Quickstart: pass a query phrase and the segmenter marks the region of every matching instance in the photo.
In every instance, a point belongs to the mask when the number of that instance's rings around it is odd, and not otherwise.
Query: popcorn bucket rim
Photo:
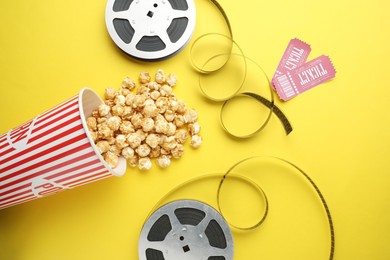
[[[125,174],[126,170],[126,161],[123,157],[119,157],[119,161],[118,166],[113,169],[107,164],[101,154],[99,153],[90,133],[87,125],[86,118],[87,118],[84,112],[83,100],[83,96],[86,95],[92,95],[95,99],[101,103],[105,103],[104,102],[96,92],[89,88],[82,88],[80,92],[79,93],[78,98],[79,110],[80,116],[84,130],[90,143],[92,148],[99,159],[100,161],[110,173],[114,176],[122,176]]]

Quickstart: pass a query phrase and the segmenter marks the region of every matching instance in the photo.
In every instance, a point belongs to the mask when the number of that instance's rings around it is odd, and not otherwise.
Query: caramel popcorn
[[[161,140],[160,136],[157,134],[151,134],[146,137],[146,144],[148,144],[151,148],[155,148],[160,144]]]
[[[98,139],[110,139],[108,138],[113,137],[113,133],[114,134],[112,130],[108,127],[106,123],[105,124],[99,125],[98,124],[98,129],[97,136],[98,134]]]
[[[142,129],[139,129],[135,132],[141,137],[141,141],[145,141],[145,140],[148,135],[148,133],[143,131]]]
[[[100,154],[102,154],[108,152],[110,147],[109,143],[106,141],[100,141],[96,143],[96,146]]]
[[[187,123],[193,123],[197,120],[198,116],[197,112],[193,109],[189,109],[191,110],[187,110],[184,115],[184,122]]]
[[[145,96],[141,95],[136,95],[133,100],[133,106],[134,108],[143,107],[146,99]]]
[[[115,168],[118,164],[120,156],[124,157],[130,166],[137,167],[141,170],[149,170],[152,166],[151,158],[155,158],[157,165],[162,168],[168,167],[171,163],[171,158],[180,159],[183,155],[185,149],[184,145],[191,135],[190,147],[197,148],[201,145],[200,126],[197,122],[198,114],[194,109],[187,109],[184,101],[176,98],[172,87],[176,85],[177,77],[173,74],[167,75],[164,70],[158,69],[153,82],[148,72],[140,73],[139,78],[140,86],[136,89],[136,82],[128,77],[124,78],[118,91],[111,87],[106,88],[104,94],[105,100],[91,115],[86,121],[89,132],[96,145],[97,149],[110,167]]]
[[[154,100],[157,100],[161,95],[159,91],[155,90],[150,93],[150,97]]]
[[[115,145],[120,149],[122,149],[130,145],[125,141],[127,141],[126,136],[122,134],[120,134],[116,136],[115,141]]]
[[[152,148],[151,152],[149,156],[151,157],[149,158],[156,158],[160,156],[161,152],[161,148],[162,147],[158,146],[154,148]]]
[[[135,95],[132,93],[128,94],[125,98],[125,104],[128,106],[132,106],[134,102]]]
[[[105,117],[100,117],[102,118],[97,118],[97,120],[98,126],[103,124],[107,122],[107,118]]]
[[[129,159],[133,157],[134,155],[134,150],[130,147],[126,147],[122,149],[121,154],[125,159]]]
[[[100,106],[99,104],[98,111],[100,116],[104,117],[108,115],[111,109],[110,106],[109,106],[105,104],[101,104]]]
[[[175,136],[168,136],[170,137],[166,137],[161,145],[162,148],[167,151],[171,151],[173,149],[177,146],[177,142],[176,141]]]
[[[164,70],[160,69],[158,70],[157,71],[155,75],[155,78],[156,82],[161,84],[166,82],[166,76]]]
[[[136,167],[138,164],[138,160],[139,160],[138,156],[134,155],[134,156],[127,159],[128,164],[132,167]]]
[[[142,142],[142,138],[139,134],[135,133],[131,133],[133,134],[129,134],[127,138],[127,142],[130,146],[130,147],[134,149],[138,147],[141,143]]]
[[[124,134],[128,134],[136,132],[135,131],[135,130],[131,122],[129,121],[123,121],[120,126],[119,129],[120,132]]]
[[[163,155],[169,155],[170,153],[170,152],[162,148],[160,150],[160,154]]]
[[[140,86],[137,90],[137,94],[146,94],[150,92],[150,89],[147,87],[149,86],[144,85]]]
[[[164,114],[165,119],[170,122],[174,121],[174,120],[176,116],[175,112],[169,109],[170,110],[166,110],[166,112]]]
[[[109,106],[111,107],[115,105],[115,104],[114,100],[105,100],[104,103]]]
[[[111,145],[109,149],[109,153],[110,152],[119,157],[121,154],[121,149],[117,147],[119,146],[115,145]]]
[[[87,121],[87,125],[88,129],[93,130],[95,130],[96,132],[97,128],[97,121],[95,117],[88,117],[86,123]]]
[[[166,97],[159,97],[156,101],[156,107],[160,109],[160,114],[165,113],[166,109],[167,111],[168,105],[168,98]]]
[[[149,132],[153,130],[154,126],[154,120],[151,118],[144,118],[142,121],[141,126],[142,124],[142,130],[145,132]]]
[[[116,141],[115,137],[111,137],[107,139],[107,140],[110,145],[114,145]]]
[[[189,133],[193,136],[193,135],[197,135],[200,131],[200,126],[198,122],[194,122],[196,123],[190,124],[188,125],[188,129]]]
[[[177,142],[181,144],[185,143],[189,137],[189,135],[187,131],[183,129],[180,129],[176,131],[175,136]]]
[[[121,116],[123,120],[131,120],[132,114],[133,116],[133,111],[132,107],[128,106],[124,106],[122,116]]]
[[[131,90],[126,88],[121,87],[119,91],[119,95],[120,94],[126,97],[127,95],[131,93]]]
[[[120,105],[124,106],[125,104],[125,96],[119,94],[119,95],[116,96],[114,102],[116,105]]]
[[[158,91],[161,86],[161,85],[156,82],[149,82],[147,85],[150,90],[153,91]]]
[[[169,108],[172,112],[176,112],[178,110],[179,106],[179,104],[177,100],[169,100]]]
[[[150,82],[151,78],[148,72],[142,72],[144,73],[140,73],[139,78],[139,80],[141,84],[145,84]]]
[[[179,99],[177,101],[178,103],[177,112],[181,114],[184,114],[186,111],[186,105],[183,100]]]
[[[136,150],[137,154],[141,157],[145,157],[149,155],[151,151],[150,147],[146,144],[143,144],[139,146]]]
[[[184,116],[182,115],[176,115],[176,117],[174,121],[175,125],[179,128],[183,126],[184,126],[185,122],[184,121]]]
[[[166,81],[168,84],[168,85],[172,87],[176,85],[177,78],[176,75],[172,74],[169,74],[166,80]]]
[[[131,122],[136,129],[140,128],[141,126],[142,128],[142,123],[143,115],[140,113],[136,113],[132,115]]]
[[[190,145],[194,148],[198,148],[202,143],[202,139],[201,136],[197,135],[193,135],[191,139]]]
[[[128,77],[126,77],[122,82],[121,88],[132,90],[135,88],[135,81],[132,79]]]
[[[159,111],[159,110],[154,103],[153,101],[153,104],[149,104],[144,106],[143,113],[145,117],[154,117],[158,115]]]
[[[119,160],[118,156],[112,153],[112,152],[108,152],[104,154],[104,159],[111,168],[115,168],[118,164]]]
[[[166,133],[168,127],[168,123],[165,119],[160,117],[159,119],[158,117],[155,123],[155,131],[158,133]]]
[[[100,116],[99,115],[99,111],[98,110],[94,110],[93,112],[92,110],[91,117],[99,118]]]
[[[184,146],[181,144],[177,144],[175,148],[173,150],[172,148],[171,154],[172,152],[172,157],[177,159],[182,157],[182,156],[184,152]]]
[[[140,158],[138,162],[138,168],[141,170],[150,170],[152,166],[151,160],[149,158],[145,157],[144,158]]]
[[[122,105],[118,104],[114,105],[111,109],[112,114],[115,116],[122,116],[124,112],[124,107]]]
[[[121,118],[117,116],[112,116],[114,117],[110,117],[107,121],[107,125],[111,130],[116,131],[118,130],[121,124]]]
[[[173,91],[172,89],[173,88],[167,85],[163,85],[162,87],[161,85],[160,92],[161,96],[163,96],[167,97],[171,96]]]
[[[105,93],[104,96],[106,100],[114,100],[117,94],[116,90],[114,89],[116,88],[110,87],[109,87],[105,89]]]
[[[167,124],[167,128],[165,132],[165,134],[169,136],[173,136],[175,133],[177,128],[176,127],[173,123],[172,124],[171,122]]]
[[[171,161],[169,157],[170,156],[165,155],[161,155],[163,156],[157,158],[156,161],[159,167],[164,168],[168,167],[169,166],[170,166]]]

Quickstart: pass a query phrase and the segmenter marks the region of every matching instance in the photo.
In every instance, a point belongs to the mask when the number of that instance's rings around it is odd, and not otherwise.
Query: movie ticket
[[[282,100],[286,101],[296,96],[301,93],[306,91],[318,85],[335,77],[336,72],[334,67],[329,57],[324,55],[321,56],[279,76],[276,77],[273,82],[276,90],[279,96]]]

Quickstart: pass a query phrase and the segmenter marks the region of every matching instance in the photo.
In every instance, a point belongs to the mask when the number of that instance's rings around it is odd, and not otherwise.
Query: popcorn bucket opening
[[[84,129],[90,142],[93,149],[103,165],[104,165],[111,174],[115,176],[123,176],[126,171],[126,160],[122,157],[119,158],[119,162],[117,167],[111,168],[105,161],[98,151],[92,138],[87,126],[86,120],[99,105],[103,103],[102,99],[92,90],[88,88],[84,88],[80,91],[79,98],[79,107],[80,115]]]

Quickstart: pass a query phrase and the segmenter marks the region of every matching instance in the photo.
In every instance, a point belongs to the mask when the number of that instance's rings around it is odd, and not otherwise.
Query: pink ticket
[[[286,73],[288,71],[290,71],[296,68],[305,63],[310,53],[311,49],[310,45],[296,38],[290,41],[286,50],[284,53],[280,62],[273,77],[272,82],[276,79],[275,78]]]
[[[301,93],[306,91],[318,85],[335,77],[336,72],[334,67],[329,57],[324,55],[321,56],[279,76],[274,79],[274,85],[279,96],[282,100],[286,101],[296,96]]]

